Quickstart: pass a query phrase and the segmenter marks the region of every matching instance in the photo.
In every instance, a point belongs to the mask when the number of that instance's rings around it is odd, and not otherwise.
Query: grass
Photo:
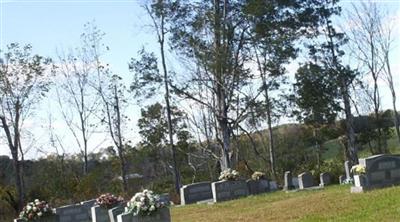
[[[400,187],[393,187],[371,191],[361,194],[350,194],[350,186],[344,186],[334,185],[321,190],[307,191],[286,193],[282,191],[239,199],[212,205],[190,205],[183,207],[175,207],[171,209],[172,221],[177,222],[192,222],[201,221],[212,222],[235,221],[246,221],[250,222],[265,221],[398,221],[400,217]]]
[[[325,142],[324,145],[325,150],[322,155],[323,159],[327,160],[332,159],[334,159],[338,154],[342,152],[343,148],[342,147],[339,143],[337,139],[333,139]],[[400,154],[400,146],[396,135],[394,134],[393,133],[392,137],[387,140],[388,148],[391,154]],[[372,155],[368,147],[365,145],[362,150],[358,153],[359,157],[360,158],[364,158]]]

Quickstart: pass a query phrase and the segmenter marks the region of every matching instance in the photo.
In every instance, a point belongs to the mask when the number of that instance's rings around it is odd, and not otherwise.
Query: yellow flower
[[[351,169],[351,172],[354,174],[359,174],[357,175],[361,174],[365,174],[366,173],[366,169],[365,166],[363,166],[359,164],[358,165],[354,165]]]

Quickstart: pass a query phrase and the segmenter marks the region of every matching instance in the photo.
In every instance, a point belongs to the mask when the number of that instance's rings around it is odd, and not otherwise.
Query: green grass
[[[324,149],[327,149],[323,152],[322,156],[324,160],[328,160],[333,159],[340,153],[343,152],[343,148],[339,143],[337,139],[333,139],[333,140],[326,141],[324,144]],[[388,148],[391,154],[400,154],[400,145],[398,141],[397,136],[393,133],[392,137],[387,140]],[[370,156],[371,156],[371,152],[367,146],[364,146],[362,150],[358,153],[359,157],[360,158],[364,158]]]
[[[394,187],[370,191],[362,194],[350,194],[350,186],[342,186],[336,185],[320,190],[287,193],[282,191],[256,196],[250,196],[246,198],[210,205],[190,205],[182,207],[175,207],[171,209],[172,221],[177,222],[192,222],[201,221],[212,222],[235,221],[315,221],[399,221],[400,215],[400,187]]]

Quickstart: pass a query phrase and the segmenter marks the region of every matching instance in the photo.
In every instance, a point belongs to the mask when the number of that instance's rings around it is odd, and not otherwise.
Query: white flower
[[[44,214],[42,212],[38,212],[37,216],[38,215],[40,217]]]

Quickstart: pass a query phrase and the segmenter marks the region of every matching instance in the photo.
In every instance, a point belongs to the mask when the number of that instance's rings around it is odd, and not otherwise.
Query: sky
[[[130,75],[127,64],[131,58],[136,56],[138,51],[144,46],[149,50],[156,51],[155,35],[148,26],[149,19],[141,5],[145,1],[135,0],[128,1],[122,0],[21,0],[0,0],[0,45],[2,49],[11,42],[28,43],[32,44],[34,53],[55,58],[56,50],[71,48],[79,44],[79,37],[83,30],[83,25],[93,20],[101,30],[105,32],[104,43],[108,45],[111,50],[105,59],[112,65],[112,70],[129,81]],[[26,146],[46,147],[48,141],[45,127],[46,123],[47,113],[56,110],[51,97],[41,104],[41,113],[37,114],[34,118],[26,123],[35,133],[35,141],[27,142]],[[377,2],[394,11],[400,19],[400,0],[382,0]],[[131,111],[133,120],[130,125],[135,126],[138,118],[140,107],[136,106]],[[400,61],[400,39],[396,43],[397,47],[392,60]],[[0,155],[9,155],[9,149],[0,140]],[[383,100],[384,107],[390,108],[390,98],[384,89]],[[33,149],[26,154],[28,158],[36,157],[41,154]],[[133,141],[138,141],[137,128],[132,127]],[[345,10],[355,1],[341,1]],[[400,62],[395,62],[393,71],[400,71]],[[59,121],[54,124],[60,129],[64,129],[63,123]],[[101,141],[102,135],[96,135],[92,140]],[[66,141],[71,141],[68,133],[64,132]],[[396,81],[399,82],[399,73],[397,73]],[[71,152],[79,151],[72,148]],[[398,31],[396,36],[400,36]]]

